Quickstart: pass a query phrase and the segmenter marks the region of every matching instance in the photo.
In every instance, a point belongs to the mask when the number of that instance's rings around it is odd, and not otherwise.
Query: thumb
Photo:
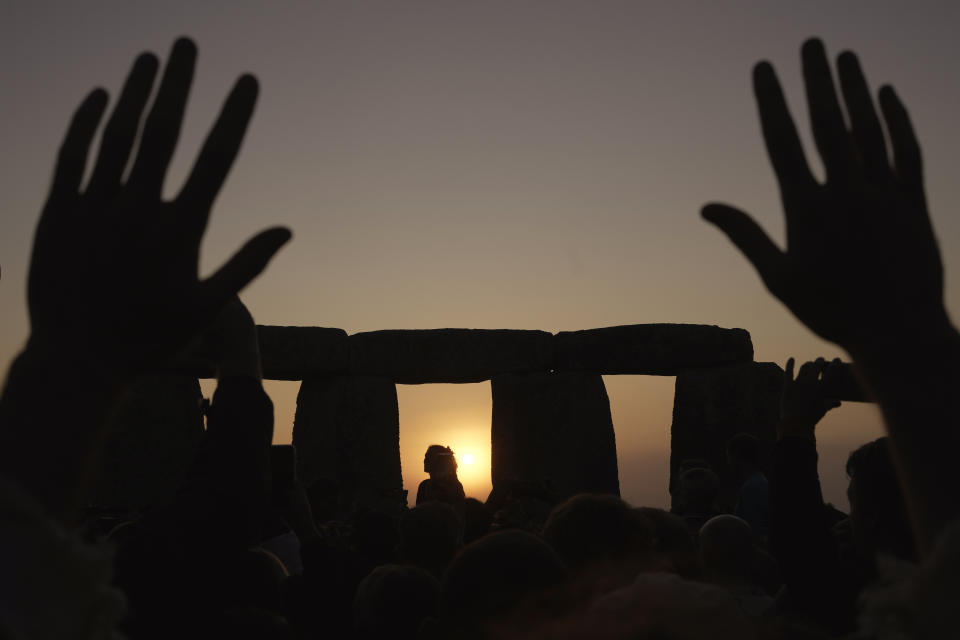
[[[201,292],[207,307],[216,310],[223,308],[235,295],[262,272],[275,254],[292,236],[291,230],[283,227],[275,227],[261,232],[252,238],[238,251],[215,273],[201,283]]]
[[[701,214],[704,219],[718,227],[729,238],[754,266],[768,288],[772,291],[779,280],[785,255],[771,240],[761,227],[746,213],[738,209],[726,205],[712,203],[703,207]]]

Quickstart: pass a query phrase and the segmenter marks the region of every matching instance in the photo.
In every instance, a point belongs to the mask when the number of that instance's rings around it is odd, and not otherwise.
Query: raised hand
[[[92,175],[84,190],[81,183],[91,142],[107,103],[107,93],[97,88],[86,98],[75,113],[58,158],[51,190],[37,229],[29,275],[28,294],[32,333],[28,350],[63,360],[65,353],[93,359],[107,369],[123,377],[170,359],[213,320],[223,306],[264,269],[271,257],[291,236],[286,228],[272,228],[255,236],[212,276],[202,281],[197,277],[200,243],[215,199],[237,155],[257,98],[258,83],[251,75],[242,76],[234,86],[204,144],[183,189],[172,201],[162,201],[161,190],[179,133],[194,69],[196,49],[192,42],[182,38],[174,44],[127,179],[123,178],[158,68],[157,58],[145,53],[136,60],[106,127]]]
[[[822,358],[803,364],[794,380],[795,359],[791,358],[787,360],[781,396],[780,421],[777,428],[778,436],[796,435],[813,439],[816,424],[832,409],[840,406],[840,401],[827,398],[825,394],[825,383],[831,366],[836,367],[842,364],[838,358],[829,364]]]
[[[754,86],[766,147],[777,178],[786,217],[787,249],[782,252],[748,214],[726,205],[708,204],[702,211],[704,218],[721,228],[754,265],[769,290],[815,333],[855,354],[889,348],[901,342],[903,337],[935,340],[951,330],[943,304],[943,279],[941,261],[927,211],[924,192],[920,151],[907,112],[891,86],[880,89],[879,102],[893,151],[893,167],[888,160],[883,129],[875,111],[868,86],[855,55],[847,51],[838,57],[839,78],[850,126],[846,126],[824,48],[820,40],[808,40],[802,48],[803,71],[814,139],[826,170],[826,183],[817,183],[810,171],[773,67],[764,61],[754,68]]]

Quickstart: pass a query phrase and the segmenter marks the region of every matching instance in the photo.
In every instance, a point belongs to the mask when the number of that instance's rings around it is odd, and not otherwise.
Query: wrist
[[[850,350],[856,374],[868,393],[883,404],[883,398],[889,398],[889,394],[910,394],[917,391],[937,395],[942,386],[945,392],[952,392],[955,388],[956,380],[959,374],[956,364],[960,357],[960,333],[949,323],[947,327],[932,327],[929,331],[907,340],[897,336],[862,344],[855,350]]]
[[[220,355],[217,364],[218,379],[233,376],[246,376],[261,380],[262,376],[261,360],[259,350],[259,346],[256,340],[235,341],[217,350]]]
[[[858,365],[872,367],[892,367],[917,366],[917,373],[931,369],[930,365],[939,362],[946,363],[960,352],[960,335],[944,312],[941,318],[933,322],[924,323],[924,326],[915,328],[905,327],[899,331],[877,333],[866,329],[848,344],[843,345]]]
[[[65,372],[74,377],[82,376],[86,384],[97,383],[100,389],[109,394],[122,394],[130,382],[129,376],[110,364],[109,360],[98,354],[76,345],[63,345],[32,334],[17,360],[23,366],[41,375],[60,375]]]
[[[248,377],[257,380],[262,380],[262,373],[259,358],[232,358],[223,360],[218,364],[217,371],[218,380],[230,377]]]

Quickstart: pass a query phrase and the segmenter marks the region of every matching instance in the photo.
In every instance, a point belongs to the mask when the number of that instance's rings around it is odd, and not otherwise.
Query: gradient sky
[[[54,157],[74,107],[97,84],[116,94],[136,53],[149,49],[165,57],[175,37],[190,34],[201,54],[183,132],[165,192],[176,193],[231,84],[242,71],[257,74],[263,91],[245,146],[216,205],[203,247],[202,271],[209,274],[253,232],[280,222],[294,229],[294,239],[242,297],[259,323],[340,327],[351,333],[376,329],[453,327],[570,330],[645,322],[707,323],[750,330],[759,362],[841,356],[839,349],[816,338],[767,293],[747,261],[697,213],[704,202],[723,199],[752,211],[774,238],[784,237],[781,207],[762,143],[750,86],[750,66],[765,57],[778,69],[806,143],[810,141],[801,83],[798,46],[809,35],[823,36],[831,55],[847,47],[858,52],[873,87],[892,82],[907,103],[924,150],[929,201],[945,262],[948,304],[955,319],[960,301],[960,190],[955,150],[960,148],[960,79],[958,75],[960,4],[952,2],[617,2],[604,0],[307,2],[44,2],[6,2],[2,11],[0,135],[0,231],[0,363],[10,362],[28,335],[24,282],[33,228],[47,189]],[[489,487],[489,384],[399,387],[402,459],[406,488],[416,490],[426,445],[439,441],[476,457],[475,465],[460,465],[467,492],[483,497]],[[666,506],[668,444],[674,379],[608,375],[624,497],[636,504]],[[818,427],[826,498],[846,507],[843,461],[851,448],[882,433],[878,413],[870,405],[844,405]],[[277,411],[276,440],[289,442],[297,384],[267,383]]]

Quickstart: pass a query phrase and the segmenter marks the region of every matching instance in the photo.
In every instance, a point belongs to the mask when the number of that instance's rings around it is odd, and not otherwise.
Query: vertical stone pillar
[[[334,376],[303,381],[298,397],[292,441],[297,449],[299,476],[306,485],[321,480],[336,482],[340,490],[340,504],[343,511],[374,510],[390,514],[399,513],[401,506],[402,477],[400,463],[398,402],[395,384],[388,378],[355,376]]]
[[[183,481],[203,433],[203,421],[200,403],[202,395],[197,378],[180,374],[160,373],[145,376],[133,385],[119,411],[100,455],[98,472],[88,502],[96,507],[140,508],[165,502],[171,498]]]
[[[609,493],[619,495],[619,486],[615,439],[608,398],[601,375],[590,372],[551,372],[503,375],[492,378],[492,477],[495,488],[512,479],[548,482],[560,500],[579,492]]]
[[[721,479],[720,502],[731,507],[735,502],[738,489],[729,471],[726,458],[726,444],[731,437],[741,432],[753,434],[769,448],[775,439],[775,430],[779,414],[779,399],[783,381],[783,370],[774,363],[751,363],[707,369],[701,369],[682,373],[677,376],[671,433],[670,486],[672,491],[680,462],[690,459],[706,460]]]

